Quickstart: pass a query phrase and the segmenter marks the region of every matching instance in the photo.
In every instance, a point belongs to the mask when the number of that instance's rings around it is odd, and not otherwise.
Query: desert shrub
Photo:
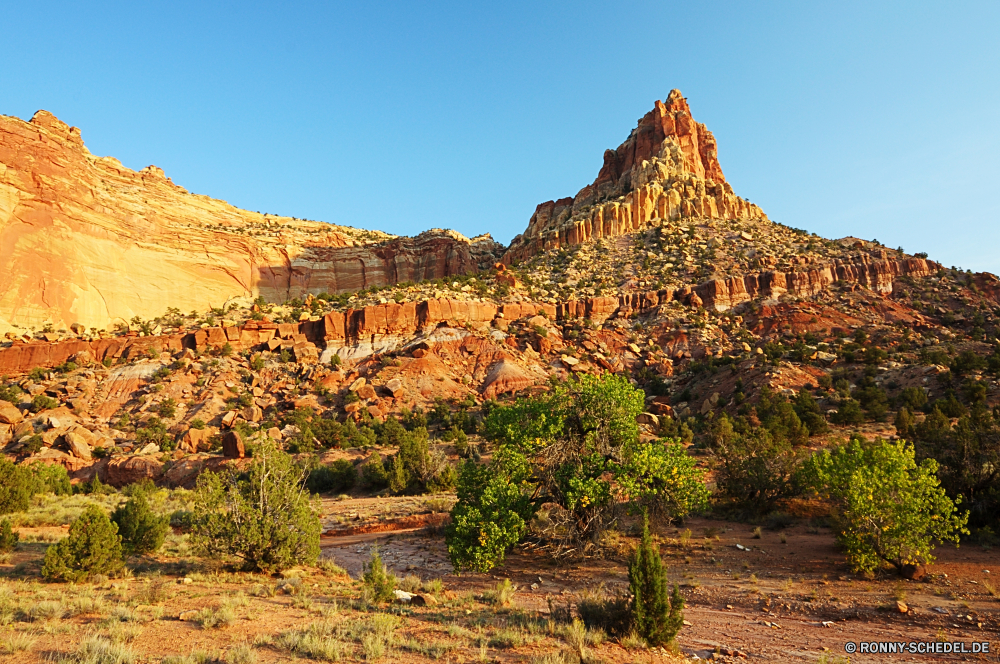
[[[800,490],[795,476],[801,461],[801,456],[788,441],[777,438],[764,428],[755,428],[744,434],[734,433],[718,438],[715,448],[716,462],[716,481],[719,499],[724,505],[748,512],[760,514],[773,510],[780,501],[798,494]]]
[[[915,433],[915,419],[907,407],[901,407],[897,412],[894,421],[894,426],[896,430],[896,434],[900,437],[908,439],[912,439]]]
[[[373,452],[361,467],[361,473],[362,483],[370,489],[377,490],[383,489],[389,485],[389,476],[386,470],[384,462],[379,453]]]
[[[761,421],[759,426],[769,431],[774,438],[780,440],[786,440],[793,445],[801,445],[806,443],[811,432],[802,422],[795,407],[790,403],[784,395],[780,395],[765,387],[761,390],[758,403],[755,408],[756,417]]]
[[[176,409],[177,403],[173,398],[167,397],[158,405],[157,411],[160,416],[166,418],[172,418],[176,413]]]
[[[163,450],[171,450],[175,445],[173,439],[168,432],[164,423],[159,418],[154,416],[149,419],[142,427],[136,430],[136,440],[137,446],[141,447],[151,443],[158,445]]]
[[[115,493],[116,489],[112,486],[105,484],[100,481],[99,477],[96,473],[90,480],[79,483],[73,487],[74,494],[99,495],[105,495]]]
[[[968,350],[960,353],[949,362],[947,363],[952,373],[959,376],[986,369],[988,365],[988,359],[973,352],[975,351]]]
[[[25,441],[21,450],[22,453],[30,456],[36,454],[43,448],[44,444],[42,437],[38,434],[34,434],[29,437],[27,441]]]
[[[808,430],[810,436],[825,433],[829,428],[827,424],[826,419],[819,405],[813,397],[804,389],[798,393],[793,406],[795,412],[802,423]]]
[[[65,466],[37,463],[29,466],[31,477],[30,494],[37,494],[51,493],[57,495],[72,495],[72,486]]]
[[[19,535],[13,531],[11,523],[8,518],[0,519],[0,553],[6,553],[14,550],[19,540]]]
[[[376,435],[376,444],[384,446],[394,446],[398,447],[407,432],[406,428],[394,417],[388,417],[384,423],[375,427]]]
[[[363,573],[362,580],[367,594],[371,602],[387,602],[393,599],[397,581],[396,577],[389,572],[383,562],[377,546],[372,548],[370,558],[363,566]]]
[[[42,575],[48,580],[79,582],[95,574],[109,575],[122,567],[122,546],[117,527],[97,505],[90,505],[71,525],[67,537],[47,549],[42,569]]]
[[[388,461],[388,486],[393,493],[422,493],[450,488],[454,483],[453,469],[441,453],[430,453],[428,431],[422,427],[409,431],[397,424],[398,428],[395,438],[399,451]]]
[[[519,542],[527,532],[527,524],[537,510],[525,486],[531,477],[531,470],[526,459],[501,448],[495,454],[490,464],[478,464],[468,461],[461,464],[458,471],[457,501],[451,512],[451,522],[447,528],[447,545],[450,558],[456,569],[466,568],[482,572],[488,571],[501,562],[507,550]]]
[[[36,413],[58,407],[59,403],[56,399],[47,396],[43,394],[37,394],[32,400],[30,408],[31,412]]]
[[[583,623],[589,628],[602,630],[609,635],[617,637],[624,637],[632,631],[633,620],[631,599],[629,595],[607,596],[600,592],[587,592],[577,602],[577,610]]]
[[[203,473],[198,479],[195,504],[196,511],[192,526],[192,541],[197,550],[205,555],[231,557],[243,570],[268,571],[282,569],[298,564],[313,564],[318,558],[321,526],[317,512],[304,485],[306,471],[294,463],[293,459],[268,441],[257,448],[251,465],[243,472],[231,469],[221,473]]]
[[[882,421],[888,410],[888,394],[870,378],[866,376],[860,382],[854,395],[860,405],[865,411],[869,419],[876,421]]]
[[[32,480],[30,473],[26,467],[14,464],[0,455],[0,514],[24,511],[28,509],[31,496]]]
[[[899,397],[899,401],[912,412],[924,409],[928,402],[927,394],[919,387],[908,387],[903,389]]]
[[[950,420],[937,409],[932,410],[925,420],[911,428],[918,460],[935,459],[939,464],[938,475],[941,485],[952,499],[960,499],[969,510],[969,524],[970,528],[1000,527],[1000,425],[995,414],[981,405],[974,405],[967,416],[963,416],[952,426]]]
[[[448,549],[454,566],[486,571],[503,559],[506,550],[524,536],[527,524],[542,504],[552,503],[559,507],[544,536],[565,541],[596,541],[621,509],[646,505],[657,507],[666,518],[682,516],[702,506],[708,497],[701,480],[702,476],[677,442],[669,441],[650,445],[640,444],[636,418],[643,410],[644,394],[620,376],[584,377],[554,386],[548,394],[521,400],[512,405],[492,408],[484,428],[497,447],[489,464],[464,463],[458,473],[458,499],[448,531]]]
[[[969,411],[966,408],[957,398],[953,390],[948,390],[944,398],[934,402],[932,409],[936,409],[949,418],[959,418],[967,415]]]
[[[854,398],[847,398],[841,400],[835,413],[831,414],[830,419],[833,423],[841,425],[861,425],[864,421],[865,415],[860,404]]]
[[[158,550],[164,541],[169,527],[169,516],[157,516],[151,509],[145,492],[137,492],[111,514],[111,520],[116,524],[122,540],[122,551],[125,556],[147,554]]]
[[[926,459],[918,465],[912,445],[904,441],[892,442],[876,440],[873,444],[854,439],[838,449],[815,454],[804,466],[804,476],[817,493],[833,501],[836,508],[835,521],[839,543],[846,552],[849,565],[854,571],[872,573],[888,562],[899,570],[903,565],[932,562],[933,541],[957,541],[961,534],[966,533],[967,513],[958,514],[955,503],[946,494],[937,477],[938,463],[932,459]]]
[[[683,612],[684,602],[676,584],[669,593],[665,569],[657,547],[653,545],[648,526],[648,519],[644,516],[643,532],[640,544],[629,565],[629,587],[633,597],[632,612],[632,622],[637,633],[651,646],[663,646],[673,641],[683,624]]]
[[[0,401],[6,401],[12,404],[17,405],[20,401],[21,394],[23,394],[23,390],[15,383],[10,383],[5,385],[0,385]]]
[[[341,493],[351,490],[357,481],[357,472],[352,462],[344,458],[327,465],[319,465],[310,470],[306,480],[306,486],[312,493]]]

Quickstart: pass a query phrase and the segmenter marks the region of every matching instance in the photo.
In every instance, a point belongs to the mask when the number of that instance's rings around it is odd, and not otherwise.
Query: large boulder
[[[124,456],[111,459],[106,468],[106,483],[116,487],[120,487],[146,479],[150,479],[155,482],[161,478],[164,472],[164,464],[155,456]]]
[[[510,359],[502,359],[491,368],[484,381],[481,390],[484,397],[491,398],[504,393],[517,391],[529,387],[535,383],[534,378]]]
[[[187,431],[181,439],[179,443],[179,449],[188,453],[195,453],[201,451],[208,451],[211,446],[210,438],[218,431],[215,428],[207,427],[203,429],[196,429],[192,428]]]
[[[241,458],[245,457],[245,445],[239,433],[234,430],[229,430],[224,435],[222,440],[224,457],[229,458]]]
[[[87,438],[78,431],[74,430],[66,433],[64,437],[69,450],[72,455],[78,458],[88,460],[92,458],[91,447]]]
[[[0,423],[15,425],[21,422],[23,418],[23,415],[19,409],[9,402],[0,400]]]

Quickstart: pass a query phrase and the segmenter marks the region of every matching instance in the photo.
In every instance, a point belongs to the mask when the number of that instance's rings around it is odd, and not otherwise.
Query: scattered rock
[[[222,439],[223,453],[226,458],[245,458],[245,445],[239,433],[234,430],[229,430],[224,434]]]

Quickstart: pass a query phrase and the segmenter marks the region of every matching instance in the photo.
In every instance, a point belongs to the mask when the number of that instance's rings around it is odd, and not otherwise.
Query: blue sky
[[[180,185],[245,208],[406,234],[447,226],[471,236],[486,231],[505,243],[524,229],[536,203],[573,194],[597,175],[605,148],[617,146],[644,113],[676,86],[689,99],[694,115],[717,135],[722,168],[736,192],[762,206],[772,219],[830,237],[853,235],[929,254],[948,265],[1000,272],[1000,3],[491,2],[426,3],[134,3],[21,3],[4,7],[4,61],[0,68],[0,113],[28,119],[40,107],[81,128],[89,149],[137,169],[154,162]]]

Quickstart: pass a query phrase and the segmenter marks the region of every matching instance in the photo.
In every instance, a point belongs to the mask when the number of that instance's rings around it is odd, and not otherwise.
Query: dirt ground
[[[251,645],[257,662],[384,660],[553,664],[580,661],[564,655],[572,641],[566,625],[552,620],[551,608],[573,607],[586,593],[627,589],[627,561],[636,540],[633,533],[608,541],[602,556],[553,555],[530,541],[512,551],[504,565],[489,574],[455,574],[447,556],[442,525],[449,500],[425,498],[327,498],[323,502],[325,533],[320,543],[325,564],[272,577],[231,573],[202,559],[160,556],[134,565],[134,575],[78,585],[45,583],[37,576],[47,543],[59,538],[62,528],[23,528],[20,549],[0,562],[0,661],[23,664],[63,660],[95,634],[131,648],[137,664],[160,664],[173,655],[172,664],[252,664],[231,654]],[[681,526],[653,527],[671,579],[679,585],[687,603],[676,655],[610,638],[588,644],[585,662],[623,663],[705,659],[734,662],[792,662],[825,663],[999,661],[1000,602],[993,577],[1000,574],[1000,555],[982,546],[942,547],[927,579],[916,583],[890,575],[869,580],[849,574],[829,529],[803,518],[784,529],[755,532],[753,526],[720,520],[692,519]],[[365,604],[358,578],[375,545],[387,566],[411,588],[420,580],[437,601],[427,606]],[[846,654],[846,642],[990,642],[990,655]],[[319,628],[335,630],[334,650],[321,656],[288,646],[288,635]],[[375,620],[394,620],[385,653],[370,651]],[[518,586],[510,606],[498,606],[489,593],[505,577]],[[228,605],[231,615],[214,626],[209,619]]]
[[[705,659],[717,652],[739,652],[730,658],[772,662],[817,662],[825,655],[830,662],[846,656],[845,643],[880,641],[990,641],[990,656],[902,654],[853,654],[850,662],[917,661],[1000,661],[1000,601],[986,587],[995,587],[992,577],[1000,575],[1000,554],[979,546],[943,547],[937,550],[938,560],[925,581],[907,581],[893,575],[867,580],[850,574],[828,528],[799,523],[780,531],[763,530],[757,540],[751,526],[718,520],[692,519],[681,528],[661,529],[659,540],[672,580],[680,585],[687,602],[685,617],[689,623],[678,639],[683,653]],[[602,585],[607,592],[628,587],[626,545],[619,554],[600,558],[565,558],[561,561],[521,546],[510,555],[505,565],[489,575],[453,574],[442,537],[417,531],[388,535],[381,533],[324,540],[324,553],[355,576],[376,544],[387,564],[398,574],[442,579],[450,590],[484,592],[503,577],[518,585],[517,605],[529,610],[548,612],[549,602],[572,604],[581,594]]]

